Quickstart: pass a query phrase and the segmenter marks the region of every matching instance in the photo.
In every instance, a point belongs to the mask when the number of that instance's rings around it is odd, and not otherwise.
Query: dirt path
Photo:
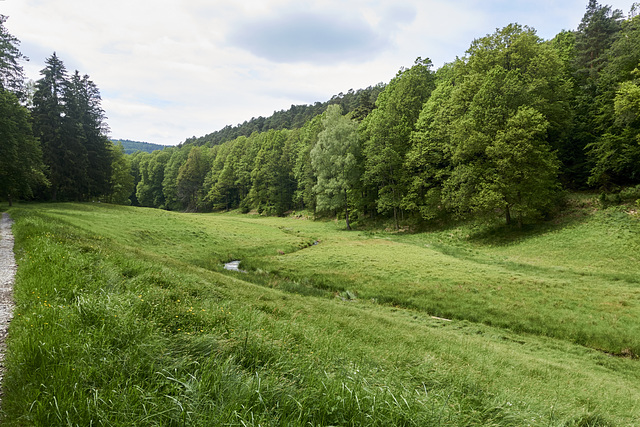
[[[13,245],[14,241],[11,229],[12,222],[8,214],[3,213],[0,223],[0,386],[4,373],[5,339],[7,335],[7,331],[13,312],[13,306],[12,291],[14,278],[17,266],[16,265],[13,250]],[[1,398],[1,387],[0,389],[0,400]]]

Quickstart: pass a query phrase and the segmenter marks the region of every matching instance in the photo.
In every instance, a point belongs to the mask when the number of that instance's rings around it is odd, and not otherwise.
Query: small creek
[[[245,270],[241,270],[240,271],[239,266],[241,262],[240,260],[235,260],[224,264],[224,269],[231,271],[241,272],[246,273],[246,271]]]

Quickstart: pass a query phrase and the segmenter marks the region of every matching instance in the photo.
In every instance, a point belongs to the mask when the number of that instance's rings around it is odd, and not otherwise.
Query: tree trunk
[[[396,231],[399,230],[399,225],[397,211],[397,207],[394,206],[394,215],[395,229]]]
[[[511,217],[509,205],[507,204],[505,209],[506,223],[507,225],[511,225]]]
[[[345,212],[346,226],[347,230],[351,230],[350,224],[349,221],[348,202],[347,196],[347,192],[345,189]]]
[[[7,195],[9,207],[12,207],[12,199],[11,195]]]

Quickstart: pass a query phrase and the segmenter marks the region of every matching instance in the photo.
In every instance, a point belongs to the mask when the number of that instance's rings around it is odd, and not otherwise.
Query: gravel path
[[[11,230],[12,221],[7,213],[3,213],[0,223],[0,384],[4,375],[4,367],[5,339],[7,335],[7,331],[13,312],[13,307],[12,290],[14,277],[17,267],[15,261],[13,250],[14,239]],[[1,388],[0,390],[0,399],[1,397]]]

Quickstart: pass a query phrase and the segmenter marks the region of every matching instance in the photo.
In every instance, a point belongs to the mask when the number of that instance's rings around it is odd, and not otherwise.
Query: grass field
[[[230,214],[188,214],[100,204],[23,205],[7,210],[14,219],[15,251],[19,266],[15,288],[16,312],[10,328],[2,402],[2,425],[114,425],[202,426],[217,425],[362,425],[627,426],[640,424],[640,220],[622,208],[597,209],[587,197],[576,198],[565,215],[555,221],[519,231],[465,224],[430,232],[409,234],[365,230],[346,233],[341,223]],[[222,263],[239,258],[247,274],[223,271]]]

